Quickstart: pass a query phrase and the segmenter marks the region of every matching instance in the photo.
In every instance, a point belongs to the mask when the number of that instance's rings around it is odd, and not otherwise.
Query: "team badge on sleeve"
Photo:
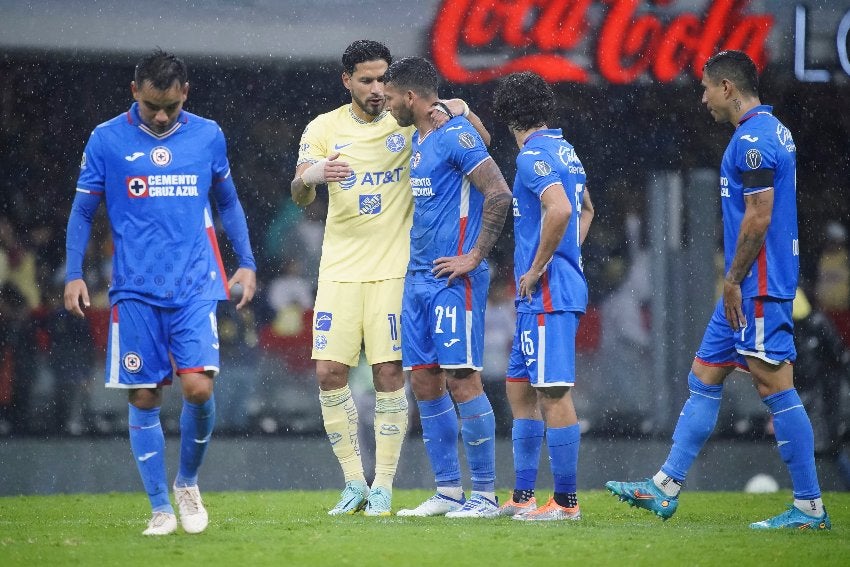
[[[474,136],[467,132],[462,132],[458,137],[459,144],[463,147],[467,149],[473,149],[476,145],[476,140]]]
[[[746,152],[745,160],[747,165],[751,169],[757,169],[761,166],[762,162],[762,156],[758,149],[751,149]]]
[[[150,157],[153,164],[159,167],[164,167],[168,165],[172,160],[172,155],[170,151],[166,146],[160,146],[153,149],[150,154]]]
[[[328,312],[317,312],[315,320],[315,330],[320,331],[330,331],[332,322],[332,313]]]
[[[539,176],[545,176],[551,173],[552,169],[550,165],[546,162],[542,160],[534,161],[533,169],[535,173]]]
[[[80,166],[81,169],[85,169],[86,167],[87,162],[87,158],[85,153],[83,153],[82,156]]]

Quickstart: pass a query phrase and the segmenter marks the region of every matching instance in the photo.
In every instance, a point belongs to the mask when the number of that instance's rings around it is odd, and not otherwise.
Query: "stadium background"
[[[593,306],[582,327],[578,400],[587,431],[582,471],[605,462],[631,438],[651,445],[660,458],[686,390],[684,378],[715,298],[715,256],[719,247],[716,172],[730,129],[714,124],[700,103],[699,56],[683,51],[679,58],[662,58],[662,43],[635,47],[635,57],[617,55],[641,29],[659,29],[657,37],[670,39],[678,21],[711,52],[725,46],[745,48],[763,66],[762,97],[793,132],[797,146],[803,286],[812,289],[828,220],[850,225],[850,63],[847,58],[850,2],[703,0],[537,2],[524,13],[511,10],[526,3],[424,0],[413,5],[365,0],[302,1],[114,2],[0,0],[0,231],[6,262],[0,308],[5,338],[0,386],[0,484],[2,493],[86,489],[77,483],[104,459],[124,451],[125,399],[101,387],[102,343],[97,312],[93,313],[90,343],[74,336],[58,336],[50,321],[61,292],[64,233],[81,151],[93,126],[127,109],[133,63],[156,45],[185,57],[190,67],[189,111],[218,120],[227,136],[234,177],[247,213],[263,287],[247,319],[222,306],[223,335],[230,338],[218,395],[223,449],[211,452],[209,471],[237,467],[214,478],[221,486],[265,487],[270,475],[249,478],[237,466],[262,455],[276,471],[301,444],[316,444],[317,455],[280,475],[295,479],[300,469],[312,484],[282,481],[284,486],[334,485],[312,475],[326,458],[308,351],[309,331],[301,311],[270,306],[267,294],[284,269],[298,259],[298,276],[310,282],[315,249],[302,249],[321,225],[321,205],[302,213],[287,203],[299,135],[311,117],[349,101],[340,83],[339,56],[352,39],[369,38],[385,41],[396,57],[419,54],[436,60],[445,80],[441,94],[469,100],[493,134],[492,154],[508,179],[512,179],[515,147],[504,128],[494,122],[488,105],[498,67],[524,57],[556,55],[539,68],[580,78],[556,82],[561,126],[583,160],[598,213],[584,252]],[[740,475],[777,460],[764,431],[766,414],[743,375],[729,385],[718,434],[717,456],[739,455]],[[493,255],[492,330],[487,360],[488,390],[498,399],[506,328],[510,333],[511,222]],[[93,350],[89,407],[78,430],[56,420],[57,406],[72,398],[63,374],[81,348]],[[107,229],[102,218],[91,244],[90,274],[103,300]],[[427,470],[415,432],[402,463],[400,485],[429,485],[418,471]],[[49,464],[71,442],[67,473],[57,474]],[[178,404],[165,402],[165,429],[175,432]],[[135,472],[127,459],[128,481],[112,475],[117,490],[135,486]],[[368,400],[368,377],[360,370],[354,379],[363,402]],[[509,428],[508,409],[501,405],[500,432]],[[238,449],[241,459],[222,458]]]

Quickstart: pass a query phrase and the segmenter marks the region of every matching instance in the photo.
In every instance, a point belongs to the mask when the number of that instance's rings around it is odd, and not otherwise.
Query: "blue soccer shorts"
[[[749,371],[745,356],[756,357],[770,364],[777,365],[785,362],[790,363],[797,359],[794,343],[792,312],[792,300],[758,297],[742,299],[742,307],[746,320],[746,326],[736,332],[730,326],[726,319],[722,297],[718,302],[706,329],[702,342],[696,354],[696,361],[708,366],[734,366]]]
[[[506,376],[508,382],[528,382],[534,387],[575,386],[575,343],[581,313],[568,311],[551,313],[518,313],[515,333]]]
[[[446,278],[437,279],[428,271],[409,272],[406,277],[402,304],[402,362],[406,370],[433,367],[482,370],[483,366],[484,321],[487,295],[489,286],[489,269],[481,266],[465,277],[455,279],[449,287]]]
[[[112,306],[106,357],[106,387],[127,389],[152,388],[172,383],[172,373],[183,374],[193,372],[212,372],[215,376],[219,370],[219,344],[216,315],[217,301],[197,301],[179,308],[165,308],[152,305],[138,300],[125,299]]]

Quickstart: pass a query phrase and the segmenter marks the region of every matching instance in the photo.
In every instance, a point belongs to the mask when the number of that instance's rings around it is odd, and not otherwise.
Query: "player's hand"
[[[524,298],[531,304],[533,294],[536,290],[536,286],[542,274],[532,270],[530,270],[520,277],[518,291],[520,298]]]
[[[236,307],[238,311],[240,309],[253,299],[256,291],[256,275],[254,271],[248,268],[239,268],[228,282],[228,286],[232,293],[231,298],[238,301]],[[234,296],[241,286],[242,297],[238,298]]]
[[[82,308],[90,308],[90,300],[86,283],[81,279],[76,279],[68,282],[65,286],[63,297],[65,309],[73,315],[82,318],[86,317]]]
[[[435,103],[429,108],[429,113],[431,124],[434,129],[439,129],[451,119],[451,118],[457,115],[453,113],[450,117],[441,106]],[[438,101],[444,104],[448,101]]]
[[[472,271],[481,263],[482,259],[477,248],[473,248],[469,253],[456,256],[437,258],[433,263],[432,273],[438,278],[448,276],[447,285],[450,285],[455,278],[464,276]]]
[[[746,319],[743,313],[742,304],[742,296],[740,284],[731,282],[727,279],[724,279],[723,296],[725,316],[730,326],[733,330],[738,331],[742,328],[746,327]]]
[[[336,182],[343,181],[354,172],[347,162],[341,161],[337,161],[341,153],[337,152],[328,157],[320,160],[309,167],[301,174],[301,178],[304,184],[310,186],[314,186],[330,182]]]

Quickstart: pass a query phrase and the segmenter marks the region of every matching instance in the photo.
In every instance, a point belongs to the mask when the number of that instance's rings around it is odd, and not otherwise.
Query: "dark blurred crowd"
[[[102,388],[111,250],[109,228],[102,211],[95,224],[86,260],[85,276],[94,300],[86,321],[68,317],[63,308],[65,226],[73,197],[81,153],[91,129],[129,107],[133,58],[7,53],[0,57],[0,434],[109,434],[122,430],[126,400]],[[300,67],[237,61],[189,61],[191,90],[185,109],[217,120],[227,136],[232,170],[247,215],[258,266],[259,293],[251,307],[237,313],[231,304],[221,305],[222,377],[218,385],[219,429],[237,432],[315,432],[322,429],[310,359],[310,317],[326,211],[326,195],[304,210],[292,204],[288,194],[301,131],[312,117],[349,101],[335,65]],[[715,125],[699,103],[699,84],[612,86],[557,85],[566,137],[574,144],[586,168],[597,213],[584,253],[592,306],[583,320],[578,348],[588,361],[624,356],[639,363],[649,345],[653,332],[647,308],[652,292],[648,277],[646,178],[652,170],[716,169],[730,132]],[[850,267],[846,233],[850,222],[850,159],[850,115],[845,108],[849,87],[774,83],[769,69],[763,78],[763,98],[794,133],[798,154],[802,286],[818,324],[798,323],[807,335],[804,345],[828,345],[832,362],[825,368],[824,353],[813,358],[820,364],[798,364],[799,382],[822,406],[829,437],[843,437],[847,430],[840,418],[848,396],[846,348],[850,341]],[[514,324],[510,221],[493,255],[485,376],[492,391],[498,390]],[[465,98],[493,130],[492,154],[508,179],[513,178],[515,149],[512,138],[495,128],[489,108],[489,86],[454,88],[447,84],[442,94]],[[177,408],[164,407],[164,426],[176,428]],[[220,238],[228,267],[235,265],[225,237]],[[594,362],[583,365],[588,372],[608,372]],[[817,366],[814,376],[804,369]]]

